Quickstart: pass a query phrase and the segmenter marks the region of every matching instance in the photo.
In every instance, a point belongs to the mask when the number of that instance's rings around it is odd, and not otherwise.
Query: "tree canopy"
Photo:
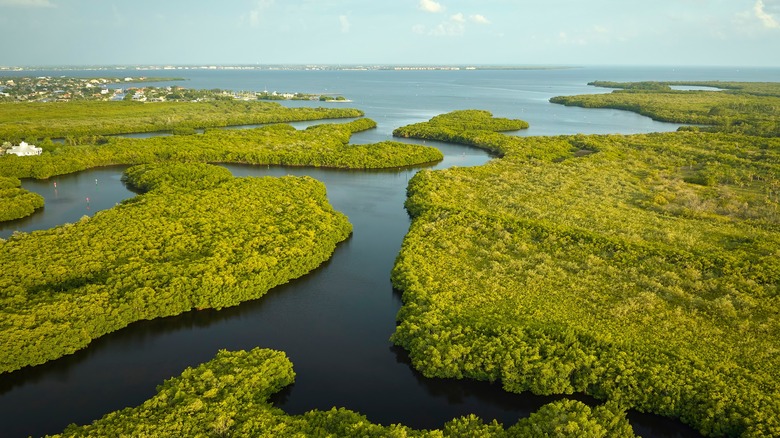
[[[329,206],[324,185],[308,177],[231,178],[223,168],[202,164],[173,164],[148,165],[129,169],[126,178],[131,185],[150,190],[115,207],[73,223],[47,230],[18,234],[0,242],[0,361],[0,373],[52,360],[85,347],[92,340],[139,320],[174,315],[196,309],[229,307],[262,296],[271,288],[308,273],[330,257],[337,243],[347,239],[352,229],[346,217]]]
[[[349,108],[288,108],[274,102],[231,100],[197,102],[156,102],[152,103],[119,101],[115,102],[92,101],[0,103],[0,140],[16,141],[20,139],[37,140],[46,138],[69,137],[73,139],[90,136],[161,131],[168,131],[178,128],[209,128],[239,125],[278,123],[297,121],[363,117],[363,111]]]
[[[188,368],[179,376],[171,379],[159,386],[156,395],[142,404],[111,413],[89,425],[82,426],[72,425],[57,437],[150,436],[161,437],[204,436],[263,436],[286,437],[316,436],[351,437],[484,437],[507,438],[561,436],[574,436],[598,438],[635,436],[623,412],[610,404],[591,408],[577,401],[554,402],[506,429],[496,422],[486,423],[474,415],[457,418],[443,425],[442,430],[415,430],[401,424],[383,425],[374,424],[358,413],[342,408],[334,408],[327,411],[313,410],[300,415],[289,415],[272,405],[267,397],[293,382],[295,375],[292,364],[283,352],[257,348],[252,350],[234,352],[220,351],[214,359],[195,368]]]
[[[21,188],[21,183],[18,178],[12,177],[0,176],[0,221],[6,221],[23,218],[32,214],[38,209],[44,206],[44,198],[37,194]]]

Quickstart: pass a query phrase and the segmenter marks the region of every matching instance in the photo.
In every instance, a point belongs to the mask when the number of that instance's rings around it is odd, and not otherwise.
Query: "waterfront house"
[[[14,154],[18,156],[28,156],[41,155],[43,149],[22,141],[19,145],[12,147],[5,152],[9,154]]]

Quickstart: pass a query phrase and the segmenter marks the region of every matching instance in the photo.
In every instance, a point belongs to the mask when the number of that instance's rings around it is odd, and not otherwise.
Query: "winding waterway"
[[[86,424],[115,409],[137,405],[154,394],[156,385],[186,368],[210,360],[219,349],[248,349],[258,346],[284,350],[294,363],[297,382],[272,400],[289,414],[336,406],[355,410],[380,424],[403,423],[416,428],[438,428],[449,419],[470,413],[510,425],[555,398],[506,393],[498,386],[480,382],[426,379],[411,369],[403,352],[393,348],[388,339],[395,327],[395,316],[402,302],[390,285],[390,271],[410,222],[403,206],[407,181],[418,169],[379,171],[340,171],[316,169],[274,168],[228,165],[234,176],[304,174],[325,182],[331,204],[348,216],[353,225],[353,236],[339,246],[330,260],[309,275],[272,290],[262,299],[219,311],[190,312],[181,316],[141,322],[95,341],[85,351],[43,365],[0,376],[0,437],[54,434],[70,423]],[[532,122],[532,129],[518,135],[585,132],[640,132],[674,130],[676,125],[658,123],[634,114],[610,110],[587,110],[551,105],[545,101],[553,95],[599,91],[585,86],[586,80],[627,80],[621,74],[586,78],[581,70],[575,84],[570,71],[551,71],[546,82],[540,79],[542,72],[485,72],[479,81],[450,76],[448,72],[425,72],[431,75],[409,75],[405,72],[366,72],[356,77],[350,72],[328,72],[329,78],[301,71],[284,80],[307,84],[311,89],[282,84],[279,91],[336,92],[356,101],[349,106],[358,107],[380,124],[378,129],[356,135],[353,141],[362,143],[386,140],[395,127],[428,119],[435,114],[461,108],[487,108],[497,115],[523,118]],[[123,167],[92,170],[42,181],[23,181],[23,186],[46,197],[46,208],[29,218],[0,226],[0,236],[6,237],[15,230],[26,231],[49,228],[110,207],[133,194],[118,181]],[[630,417],[636,432],[644,436],[696,436],[695,432],[676,421],[631,412]],[[491,158],[483,150],[436,143],[446,158],[432,168],[481,165]],[[247,89],[270,78],[244,78],[214,76],[206,85],[196,76],[189,87]],[[645,81],[646,77],[636,72],[628,79]],[[540,112],[548,117],[533,121]]]
[[[327,184],[329,201],[353,223],[353,237],[339,246],[330,260],[313,273],[276,289],[262,299],[226,310],[193,312],[177,317],[139,323],[95,341],[88,349],[54,362],[0,377],[0,409],[8,420],[2,422],[1,436],[20,436],[57,432],[70,423],[87,423],[110,411],[139,404],[153,394],[156,385],[188,367],[207,361],[220,349],[248,349],[259,346],[284,350],[293,362],[297,374],[296,383],[273,400],[289,414],[339,406],[357,410],[376,423],[402,423],[418,428],[437,428],[454,417],[471,413],[509,425],[556,398],[507,394],[498,386],[478,382],[425,379],[409,367],[404,352],[391,346],[387,339],[395,327],[395,316],[402,302],[390,285],[389,273],[410,221],[403,207],[407,182],[417,169],[366,172],[228,165],[234,176],[283,175],[309,175]],[[70,222],[132,195],[119,181],[123,167],[93,170],[57,178],[58,188],[53,188],[54,181],[25,181],[24,186],[47,197],[47,216]],[[481,150],[437,143],[447,158],[433,168],[480,165],[490,158]],[[647,436],[675,436],[680,425],[651,418],[638,419],[641,429],[655,432]],[[54,224],[43,222],[37,225],[44,228]]]

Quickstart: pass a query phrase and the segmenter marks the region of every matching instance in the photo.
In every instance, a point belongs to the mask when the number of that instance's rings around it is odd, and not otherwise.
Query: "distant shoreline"
[[[116,70],[142,71],[151,70],[270,70],[293,70],[310,71],[314,70],[333,71],[433,71],[510,70],[561,70],[583,68],[579,66],[558,66],[552,65],[548,66],[496,65],[425,65],[403,64],[371,65],[282,65],[271,64],[267,65],[107,65],[101,66],[97,65],[71,66],[0,66],[0,72],[49,71],[93,71]]]

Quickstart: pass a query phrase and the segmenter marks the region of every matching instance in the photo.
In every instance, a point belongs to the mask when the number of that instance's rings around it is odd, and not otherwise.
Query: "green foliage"
[[[471,131],[464,142],[471,145],[503,136],[491,149],[503,151],[503,158],[479,167],[419,172],[409,183],[407,208],[414,219],[393,272],[393,284],[405,294],[394,342],[409,350],[413,365],[428,377],[471,378],[502,382],[507,391],[552,394],[582,392],[642,410],[682,419],[709,436],[777,436],[780,432],[780,300],[780,139],[730,134],[676,133],[623,136],[566,136],[546,138],[519,138]]]
[[[21,182],[16,177],[10,177],[0,176],[0,221],[5,221],[17,219],[31,215],[35,210],[44,207],[44,199],[39,195],[21,188]]]
[[[695,127],[686,127],[685,130],[705,130],[721,132],[731,132],[767,136],[780,136],[780,83],[708,82],[645,82],[635,83],[593,82],[592,85],[620,89],[610,93],[573,96],[558,96],[549,100],[553,103],[590,108],[611,108],[632,111],[664,122],[711,125],[707,128]],[[708,86],[720,88],[724,91],[695,91],[671,90],[670,85]]]
[[[65,137],[179,130],[253,124],[282,123],[296,121],[360,117],[364,114],[357,109],[339,108],[288,108],[273,102],[251,101],[240,101],[231,99],[203,102],[118,102],[84,101],[35,103],[0,103],[0,139],[14,140],[24,138],[31,139]]]
[[[759,96],[771,96],[780,97],[780,86],[775,82],[744,82],[722,81],[672,81],[656,82],[652,81],[640,82],[624,82],[594,81],[587,84],[599,87],[624,89],[627,90],[655,90],[667,92],[672,90],[671,86],[680,86],[707,87],[714,88],[734,94],[745,94]]]
[[[275,417],[281,414],[266,401],[269,396],[293,382],[295,376],[291,363],[283,352],[256,348],[250,351],[240,351],[236,352],[220,351],[214,359],[195,368],[188,368],[179,376],[166,381],[157,388],[157,394],[139,406],[125,409],[111,413],[90,425],[78,427],[74,425],[68,427],[61,436],[85,437],[126,436],[170,437],[221,436],[248,436],[246,426],[274,426],[279,424]]]
[[[122,180],[127,186],[136,191],[145,192],[153,190],[186,190],[214,188],[232,179],[232,175],[230,171],[224,168],[201,163],[178,163],[172,162],[141,165],[128,168],[122,176]]]
[[[528,418],[522,420],[507,430],[507,436],[521,438],[570,437],[587,438],[628,437],[634,436],[633,430],[620,409],[610,404],[599,406],[593,409],[580,402],[572,400],[561,400],[544,406]]]
[[[668,83],[648,81],[638,82],[632,82],[628,83],[624,82],[598,81],[594,81],[587,84],[594,86],[608,88],[627,89],[632,90],[651,91],[671,91],[672,89]]]
[[[634,435],[622,411],[603,406],[591,409],[577,401],[563,401],[550,404],[505,431],[496,421],[486,424],[473,415],[452,420],[441,430],[415,430],[399,424],[384,426],[371,423],[362,415],[342,408],[325,411],[312,410],[302,415],[288,415],[268,403],[268,397],[293,382],[294,376],[291,363],[283,352],[257,348],[250,351],[227,352],[221,350],[214,359],[195,368],[188,368],[178,377],[168,380],[159,387],[156,395],[139,406],[110,413],[90,425],[81,426],[71,425],[58,437],[150,436],[159,437],[205,436],[342,437],[428,437],[432,438],[558,436],[610,437]]]
[[[411,137],[480,146],[475,139],[475,132],[492,132],[513,131],[523,129],[527,129],[529,125],[526,121],[501,118],[494,118],[490,112],[481,110],[460,110],[433,117],[430,121],[410,125],[393,130],[393,136],[407,138]],[[502,149],[497,145],[490,148],[493,152],[502,153]]]
[[[77,223],[15,236],[0,242],[0,354],[0,373],[52,360],[85,347],[91,340],[140,320],[179,314],[193,309],[222,308],[262,296],[270,289],[307,273],[329,258],[337,243],[348,237],[352,229],[347,219],[328,204],[324,185],[310,178],[232,178],[226,181],[223,168],[178,164],[166,169],[158,165],[130,170],[129,180],[151,191]],[[171,177],[187,179],[194,176],[200,181],[174,182]]]
[[[30,157],[20,157],[9,155],[0,157],[0,174],[9,176],[43,178],[101,166],[124,164],[137,164],[172,161],[189,162],[222,162],[268,165],[309,166],[362,169],[369,168],[392,168],[438,161],[442,159],[441,151],[431,147],[394,142],[384,142],[367,145],[350,145],[349,141],[351,134],[376,127],[375,122],[369,119],[358,119],[349,123],[316,125],[300,131],[283,124],[243,130],[210,130],[201,135],[157,137],[144,139],[114,138],[102,145],[63,146],[49,153]]]

